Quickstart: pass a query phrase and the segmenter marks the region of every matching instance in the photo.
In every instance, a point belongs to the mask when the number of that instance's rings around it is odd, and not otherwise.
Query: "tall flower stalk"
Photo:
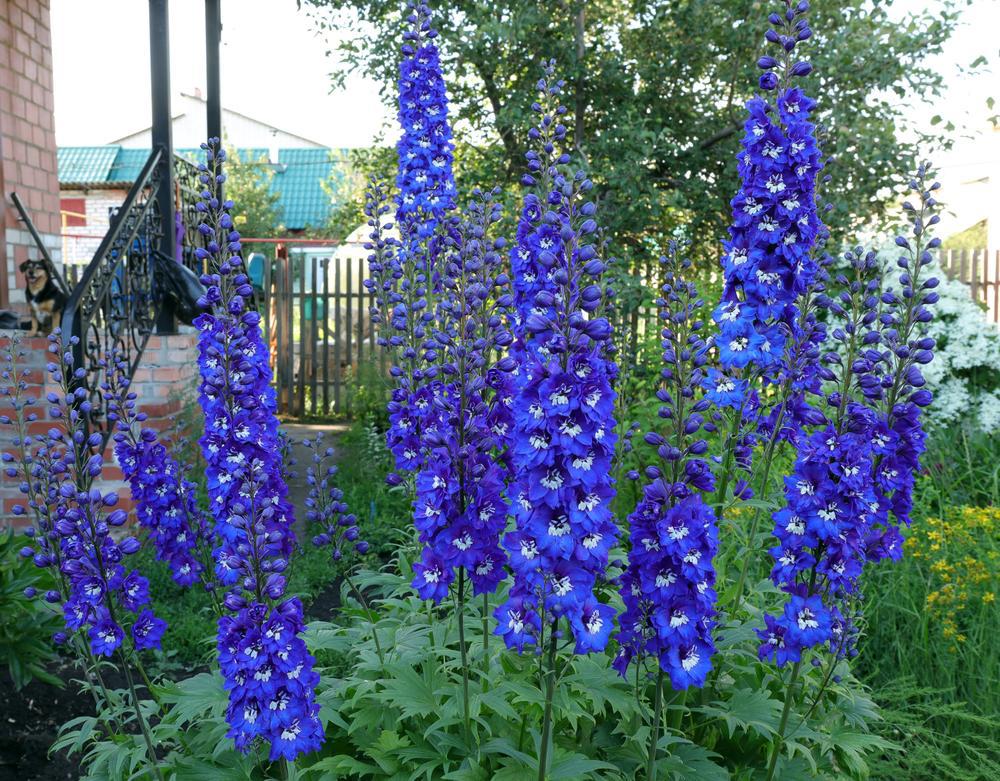
[[[208,161],[199,165],[202,186],[199,230],[207,242],[198,255],[207,261],[210,272],[201,278],[208,291],[200,304],[207,310],[194,321],[199,331],[200,402],[207,421],[201,443],[206,462],[209,502],[221,542],[216,551],[216,569],[228,589],[222,604],[231,613],[220,618],[218,638],[219,661],[229,698],[226,716],[236,748],[247,753],[258,740],[268,743],[270,760],[286,762],[318,748],[324,740],[313,689],[319,680],[301,635],[305,628],[301,600],[285,595],[286,571],[294,540],[292,511],[287,499],[267,349],[262,339],[258,314],[246,307],[253,290],[243,266],[239,233],[233,228],[232,202],[219,200],[225,154],[216,138],[202,145]]]
[[[553,289],[535,292],[533,310],[520,325],[517,336],[526,344],[514,409],[514,428],[511,440],[512,483],[509,491],[516,527],[503,539],[514,577],[507,601],[497,609],[498,630],[508,647],[522,651],[528,645],[546,653],[544,689],[546,702],[539,762],[539,779],[545,777],[551,731],[556,656],[561,623],[575,642],[575,653],[603,651],[612,630],[614,610],[596,597],[595,589],[607,570],[608,552],[619,536],[609,505],[615,491],[609,477],[615,448],[614,395],[611,382],[617,371],[609,356],[610,324],[604,314],[608,292],[602,278],[606,265],[592,239],[597,229],[595,204],[588,199],[593,183],[581,172],[569,176],[556,169],[540,220],[554,229],[561,241],[537,256],[552,280]],[[543,107],[536,103],[533,110],[541,115]]]
[[[219,606],[215,593],[212,556],[215,539],[208,519],[197,505],[194,484],[184,476],[182,465],[171,455],[154,430],[142,425],[148,417],[137,407],[137,396],[130,388],[126,365],[112,356],[108,363],[108,377],[101,389],[108,403],[108,419],[115,427],[115,456],[130,487],[137,519],[147,531],[156,551],[157,558],[167,563],[174,581],[185,588],[199,582],[211,596],[218,614]]]
[[[804,300],[820,271],[819,255],[814,251],[823,231],[816,204],[816,179],[822,167],[810,115],[816,103],[792,83],[813,70],[808,62],[793,59],[796,46],[812,36],[806,17],[809,2],[785,0],[785,12],[771,14],[767,40],[778,48],[777,56],[765,55],[759,59],[761,94],[747,102],[748,119],[737,160],[741,186],[731,203],[733,219],[723,258],[724,286],[722,301],[713,314],[719,330],[716,342],[722,375],[715,380],[742,390],[727,407],[728,424],[724,426],[723,459],[715,505],[720,521],[732,480],[733,465],[749,471],[751,446],[755,440],[766,439],[764,472],[769,472],[775,439],[780,436],[796,374],[784,371],[798,345],[809,343],[811,336],[799,323]],[[781,385],[772,408],[757,391],[761,382]],[[750,498],[749,486],[742,480],[733,487],[735,497]]]
[[[154,700],[156,694],[138,656],[141,650],[158,648],[167,624],[150,610],[149,584],[145,577],[126,566],[127,557],[140,551],[140,539],[126,534],[112,535],[112,530],[125,526],[127,511],[114,508],[120,499],[115,491],[102,492],[94,482],[103,474],[104,435],[88,431],[92,410],[87,388],[82,385],[86,371],[73,365],[74,336],[64,343],[58,330],[49,336],[49,351],[54,359],[46,367],[51,383],[60,390],[47,393],[47,411],[54,424],[34,456],[53,475],[44,479],[49,489],[35,493],[34,508],[39,525],[34,536],[38,548],[26,547],[21,554],[33,557],[37,567],[57,566],[62,590],[46,593],[46,601],[61,604],[67,632],[58,634],[55,641],[63,643],[70,634],[78,637],[86,646],[87,665],[98,676],[99,657],[117,658],[126,681],[138,726],[147,749],[149,765],[156,777],[162,779],[147,720],[140,705],[132,670],[140,674]],[[27,451],[21,451],[25,470],[32,471]],[[109,696],[101,680],[106,700]]]
[[[343,492],[335,483],[337,468],[333,461],[335,453],[333,447],[324,447],[322,434],[317,434],[316,439],[304,439],[302,445],[311,451],[311,465],[307,466],[306,479],[309,488],[305,502],[306,507],[305,520],[311,525],[314,532],[312,542],[316,547],[329,548],[333,562],[343,562],[355,556],[362,556],[369,551],[369,543],[361,538],[356,516],[349,509],[343,498]],[[362,605],[371,623],[373,640],[380,663],[384,668],[385,656],[379,638],[374,614],[363,593],[355,584],[351,576],[352,567],[348,565],[343,577]]]
[[[654,779],[665,673],[676,692],[704,684],[715,648],[712,636],[716,598],[713,560],[719,544],[714,512],[704,497],[714,489],[714,477],[705,456],[709,447],[701,433],[712,401],[702,390],[711,342],[704,337],[705,323],[699,316],[704,305],[695,286],[685,278],[691,264],[673,242],[662,259],[664,282],[659,300],[664,367],[657,397],[662,403],[658,416],[665,421],[663,432],[650,430],[645,435],[645,442],[656,450],[658,461],[647,466],[642,498],[630,517],[630,549],[628,565],[621,581],[625,610],[620,617],[619,653],[613,664],[624,677],[630,664],[652,658],[658,667],[654,691],[654,709],[647,763],[647,778]]]

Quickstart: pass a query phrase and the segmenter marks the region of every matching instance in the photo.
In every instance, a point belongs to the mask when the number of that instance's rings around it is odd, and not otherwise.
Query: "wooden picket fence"
[[[319,255],[293,255],[264,264],[263,291],[260,302],[265,340],[269,345],[279,413],[295,417],[351,414],[353,392],[360,374],[369,371],[369,380],[381,382],[386,368],[386,356],[376,342],[376,333],[371,326],[370,311],[374,298],[364,287],[363,282],[367,275],[367,250],[358,245],[340,245],[335,252]]]
[[[269,344],[279,412],[294,417],[320,417],[351,414],[355,390],[361,382],[385,384],[387,362],[385,352],[378,346],[369,315],[374,298],[362,285],[367,275],[367,252],[361,244],[343,245],[328,253],[278,258],[265,265],[260,305],[266,339]],[[986,319],[994,323],[1000,322],[1000,250],[943,250],[938,257],[944,274],[967,284],[971,298],[984,306]],[[617,327],[623,330],[625,354],[633,354],[644,336],[659,328],[655,307],[645,305],[625,315]]]
[[[943,270],[948,277],[968,284],[971,299],[985,306],[987,320],[995,324],[1000,323],[1000,249],[991,250],[983,249],[963,249],[961,250],[942,250],[939,255],[939,260]]]

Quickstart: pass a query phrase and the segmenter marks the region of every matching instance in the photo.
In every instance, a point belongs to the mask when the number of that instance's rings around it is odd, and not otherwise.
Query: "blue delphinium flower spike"
[[[648,481],[635,511],[630,516],[630,548],[628,565],[620,580],[625,609],[620,618],[619,653],[613,664],[623,676],[632,662],[654,657],[676,690],[704,684],[715,648],[712,637],[716,598],[713,560],[719,544],[714,512],[703,496],[714,489],[714,477],[704,456],[709,445],[701,435],[713,394],[722,401],[735,389],[723,386],[701,396],[711,342],[704,337],[705,323],[700,317],[704,305],[694,285],[685,278],[691,262],[681,257],[681,249],[671,242],[667,257],[661,258],[664,280],[659,306],[662,323],[663,381],[656,395],[661,402],[659,417],[665,421],[663,432],[648,430],[644,439],[656,452],[659,460],[645,469]]]
[[[201,278],[208,292],[200,303],[208,310],[194,321],[199,331],[200,402],[206,419],[201,445],[206,461],[209,502],[221,542],[216,552],[217,572],[229,588],[222,603],[231,612],[219,620],[218,643],[220,668],[229,694],[228,733],[240,751],[248,752],[258,739],[270,744],[270,759],[289,758],[318,749],[324,739],[313,689],[319,680],[303,639],[304,624],[302,602],[285,594],[287,568],[294,540],[292,510],[287,498],[267,348],[262,339],[258,313],[247,309],[252,287],[243,267],[239,233],[233,228],[232,202],[219,202],[217,186],[225,181],[225,154],[216,138],[202,145],[208,161],[199,166],[202,191],[200,232],[206,237],[207,248],[197,251],[211,271]]]

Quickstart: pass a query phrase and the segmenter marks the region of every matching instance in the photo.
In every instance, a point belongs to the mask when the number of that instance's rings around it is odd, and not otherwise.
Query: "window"
[[[86,200],[83,198],[60,198],[61,223],[64,228],[71,227],[82,227],[87,225],[86,212]]]

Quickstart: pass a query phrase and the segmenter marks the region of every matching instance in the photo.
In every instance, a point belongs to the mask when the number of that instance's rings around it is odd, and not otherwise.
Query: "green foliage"
[[[266,155],[257,157],[233,154],[228,160],[225,197],[238,205],[234,217],[235,225],[242,235],[250,237],[270,237],[276,235],[281,229],[282,210],[279,195],[271,189],[274,173]]]
[[[264,757],[257,753],[245,756],[236,751],[226,735],[225,711],[228,699],[220,674],[200,673],[177,683],[167,681],[154,684],[152,693],[163,707],[163,718],[153,718],[162,712],[155,699],[139,699],[139,705],[149,725],[151,743],[157,747],[158,767],[165,781],[261,781],[275,777]],[[117,781],[154,778],[144,740],[136,726],[134,703],[128,690],[93,690],[99,704],[99,715],[74,718],[64,724],[52,749],[80,757],[83,772],[80,781]]]
[[[995,747],[1000,738],[1000,649],[996,642],[996,627],[1000,625],[1000,608],[985,595],[1000,590],[1000,526],[997,522],[999,436],[971,435],[958,427],[937,432],[929,441],[924,461],[928,470],[916,487],[914,518],[902,561],[876,567],[866,574],[865,626],[857,666],[858,675],[872,687],[883,714],[880,734],[902,745],[902,752],[884,757],[876,764],[876,777],[917,780],[931,778],[983,781],[1000,777]]]
[[[16,689],[21,689],[35,678],[54,684],[61,685],[60,681],[45,671],[45,665],[55,658],[51,636],[62,627],[62,622],[59,615],[42,601],[40,596],[29,600],[23,593],[26,588],[33,587],[42,593],[51,586],[45,572],[38,570],[30,559],[23,559],[18,551],[28,543],[26,539],[15,536],[13,530],[0,530],[0,667],[5,667]]]
[[[766,15],[776,4],[750,0],[715,2],[656,0],[552,3],[458,0],[435,14],[458,148],[456,174],[470,184],[503,183],[509,190],[523,170],[523,153],[541,58],[554,57],[567,84],[566,101],[572,142],[597,184],[602,215],[617,252],[630,259],[655,255],[664,238],[683,226],[704,262],[714,257],[728,222],[728,200],[736,185],[734,158],[743,119],[743,104],[755,88]],[[817,69],[806,85],[812,94],[823,93],[818,119],[837,186],[830,220],[838,239],[853,225],[884,218],[898,172],[913,169],[917,144],[940,144],[941,137],[923,138],[914,132],[905,106],[938,93],[942,80],[927,64],[955,29],[961,1],[947,0],[923,11],[900,15],[887,4],[853,0],[814,0],[810,16],[815,35],[807,50]],[[335,30],[340,40],[334,52],[347,65],[334,76],[341,81],[353,70],[376,76],[386,102],[394,101],[403,4],[390,0],[301,0],[319,31]]]
[[[922,460],[927,473],[917,498],[927,512],[940,514],[946,507],[964,505],[987,507],[1000,505],[1000,432],[985,433],[969,431],[961,425],[935,432],[928,440],[926,453]]]
[[[470,699],[471,729],[467,736],[463,724],[459,638],[453,605],[429,606],[413,594],[408,582],[409,556],[404,547],[394,565],[381,573],[365,572],[353,580],[367,596],[376,618],[344,589],[345,610],[336,623],[312,623],[306,639],[328,666],[323,672],[319,695],[328,738],[322,757],[302,764],[305,777],[348,777],[362,779],[535,779],[543,703],[537,658],[509,653],[496,638],[483,635],[483,607],[489,616],[485,629],[492,631],[492,609],[504,595],[495,595],[485,607],[478,599],[466,606],[466,630],[472,676]],[[661,737],[658,770],[664,779],[749,779],[764,766],[779,729],[784,684],[769,665],[757,661],[754,636],[749,623],[734,623],[723,630],[715,684],[703,691],[671,696],[664,713],[671,728]],[[610,667],[610,655],[570,656],[557,673],[555,753],[548,779],[631,779],[642,773],[649,739],[649,680],[625,681]],[[839,682],[822,686],[823,669],[810,670],[793,708],[779,777],[866,778],[872,757],[891,748],[887,740],[868,731],[867,724],[877,718],[874,704],[841,662]],[[384,661],[374,641],[375,632],[384,651]]]

